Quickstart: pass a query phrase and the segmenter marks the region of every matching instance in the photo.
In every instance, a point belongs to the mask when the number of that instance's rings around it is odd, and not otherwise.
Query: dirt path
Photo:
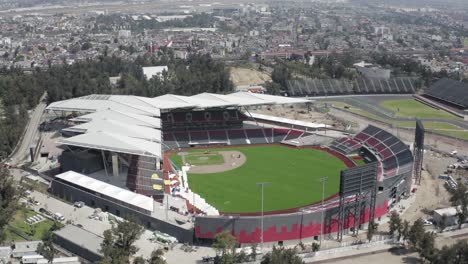
[[[230,73],[231,79],[235,86],[244,85],[257,85],[262,84],[268,81],[271,81],[271,77],[267,74],[264,72],[258,71],[258,70],[242,68],[235,67],[230,69]]]
[[[189,173],[201,174],[210,173],[214,173],[223,172],[235,169],[242,166],[246,161],[246,156],[242,152],[236,151],[218,151],[218,153],[222,155],[224,160],[224,164],[214,165],[192,166],[189,171]],[[179,153],[182,157],[183,163],[185,163],[185,157],[186,153],[183,152]]]

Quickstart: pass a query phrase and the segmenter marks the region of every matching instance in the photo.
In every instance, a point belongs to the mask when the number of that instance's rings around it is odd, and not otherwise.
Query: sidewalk
[[[321,251],[316,252],[316,256],[310,257],[304,256],[303,259],[305,263],[325,263],[330,262],[332,263],[336,261],[348,258],[353,258],[358,257],[364,255],[373,254],[381,252],[385,252],[394,247],[396,245],[390,244],[373,245],[367,244],[357,246],[342,248],[333,249],[335,252],[327,254],[321,254],[320,255]]]

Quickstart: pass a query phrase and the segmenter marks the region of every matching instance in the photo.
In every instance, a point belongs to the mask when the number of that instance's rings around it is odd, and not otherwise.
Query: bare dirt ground
[[[291,119],[304,121],[308,122],[325,124],[333,126],[337,129],[341,129],[345,128],[332,116],[327,114],[328,113],[323,113],[317,112],[312,109],[310,111],[304,106],[284,107],[286,106],[272,106],[270,107],[263,107],[256,110],[252,110],[252,112],[268,115],[287,118]]]
[[[232,170],[242,166],[246,161],[246,156],[242,152],[236,151],[218,151],[218,153],[222,155],[224,159],[224,164],[214,165],[192,166],[190,169],[190,173],[200,174],[213,173],[217,173]],[[185,163],[185,158],[186,152],[182,152],[178,153],[182,156],[183,163]]]
[[[244,85],[257,85],[262,84],[268,81],[271,81],[271,76],[266,73],[257,70],[244,68],[232,67],[234,68],[230,68],[230,73],[231,79],[233,82],[235,86]]]

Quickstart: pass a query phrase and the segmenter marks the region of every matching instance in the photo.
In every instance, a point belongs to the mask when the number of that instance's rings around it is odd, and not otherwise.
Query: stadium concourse
[[[387,213],[391,205],[410,192],[413,160],[408,146],[399,139],[386,131],[370,126],[354,136],[336,139],[330,146],[324,146],[317,140],[306,140],[317,137],[314,133],[333,128],[326,125],[250,113],[252,109],[273,105],[309,105],[309,100],[261,94],[240,92],[226,95],[204,93],[192,96],[165,95],[153,98],[118,95],[92,95],[51,103],[46,110],[57,115],[57,119],[66,120],[67,126],[61,130],[62,136],[57,143],[64,149],[59,158],[60,172],[74,171],[82,176],[67,177],[62,174],[52,182],[52,192],[64,199],[72,201],[80,200],[93,207],[99,207],[115,215],[137,219],[148,228],[153,228],[169,234],[184,242],[192,242],[194,236],[197,240],[212,239],[216,233],[227,230],[233,233],[241,243],[256,243],[270,241],[292,240],[310,237],[331,237],[341,227],[348,231],[364,228],[371,216],[380,217]],[[291,147],[308,146],[323,150],[355,166],[350,156],[361,156],[367,163],[378,162],[376,196],[373,207],[366,199],[357,201],[356,196],[342,197],[337,193],[327,198],[323,206],[315,204],[266,215],[263,223],[259,214],[243,215],[221,214],[198,194],[191,192],[186,177],[168,155],[172,151],[187,148],[222,146],[256,145],[287,144]],[[99,186],[95,181],[100,181],[155,199],[166,206],[154,206],[153,212],[132,209],[118,199],[74,181],[76,177]],[[360,205],[359,215],[350,207],[339,209],[341,197],[349,204],[355,203]],[[187,211],[198,212],[193,225]],[[346,213],[343,223],[338,223],[338,211]],[[166,200],[171,198],[171,207]],[[93,181],[83,177],[92,177]]]

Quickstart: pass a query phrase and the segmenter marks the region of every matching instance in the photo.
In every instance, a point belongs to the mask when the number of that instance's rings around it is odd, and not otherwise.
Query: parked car
[[[55,214],[54,212],[53,218],[58,221],[64,221],[65,219],[65,217],[60,213],[56,212]]]
[[[52,216],[52,213],[44,208],[39,208],[39,212],[44,214],[48,216]]]
[[[424,226],[430,226],[434,224],[429,220],[425,219],[424,221],[423,219]]]
[[[74,206],[78,208],[81,208],[85,205],[84,202],[80,201],[78,201],[74,203]]]

